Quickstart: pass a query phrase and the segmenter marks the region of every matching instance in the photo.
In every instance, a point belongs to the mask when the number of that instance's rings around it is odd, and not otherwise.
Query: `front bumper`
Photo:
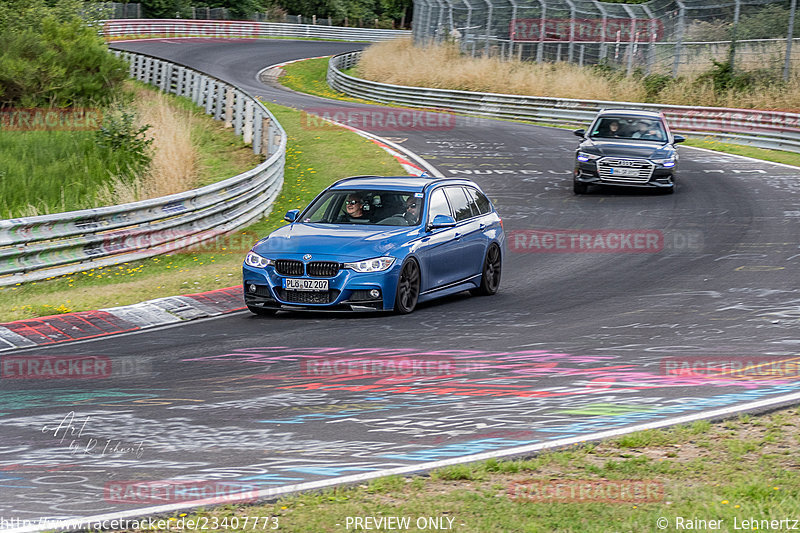
[[[388,311],[393,309],[400,267],[397,261],[388,271],[373,273],[360,273],[347,269],[342,269],[334,276],[321,278],[304,275],[295,276],[279,274],[272,265],[259,269],[243,264],[243,292],[246,305],[271,309],[297,311]],[[296,291],[283,289],[285,278],[316,279],[328,279],[329,291]],[[371,292],[377,290],[379,294],[376,298]]]
[[[674,167],[668,168],[661,166],[655,166],[649,179],[640,181],[622,178],[616,179],[609,177],[602,177],[598,171],[597,165],[595,161],[582,162],[576,161],[573,176],[575,182],[590,185],[602,185],[641,188],[660,189],[668,189],[674,187],[674,179],[675,171]]]

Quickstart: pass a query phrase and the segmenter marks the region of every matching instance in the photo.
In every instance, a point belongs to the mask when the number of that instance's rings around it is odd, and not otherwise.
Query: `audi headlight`
[[[395,261],[395,258],[391,257],[379,257],[351,263],[345,263],[344,268],[350,269],[355,271],[364,273],[385,271],[391,267]]]
[[[600,155],[593,154],[582,152],[578,152],[577,156],[577,160],[582,162],[586,162],[591,160],[595,160],[601,157]]]
[[[257,268],[264,268],[272,264],[272,260],[263,257],[259,255],[252,251],[250,251],[247,255],[245,259],[245,264],[252,267]]]
[[[666,168],[670,168],[675,166],[676,162],[675,158],[667,158],[663,159],[652,159],[651,161],[656,164],[660,165]]]

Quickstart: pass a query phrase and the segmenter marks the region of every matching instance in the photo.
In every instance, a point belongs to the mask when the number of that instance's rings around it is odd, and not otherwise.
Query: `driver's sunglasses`
[[[415,203],[410,203],[405,205],[407,206],[405,207],[410,208],[416,208],[417,204]]]
[[[359,200],[348,200],[350,201],[346,201],[346,205],[350,206],[359,204],[363,203]]]

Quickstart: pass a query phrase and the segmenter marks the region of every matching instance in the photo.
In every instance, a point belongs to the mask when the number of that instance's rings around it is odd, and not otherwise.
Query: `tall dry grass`
[[[133,180],[115,176],[97,195],[97,200],[100,205],[117,204],[154,198],[185,191],[194,188],[198,181],[198,151],[191,138],[192,123],[193,119],[190,112],[171,105],[164,94],[151,92],[143,88],[136,88],[133,103],[139,125],[150,125],[146,135],[153,140],[151,147],[152,158],[149,171]]]
[[[444,44],[417,48],[409,37],[371,45],[365,50],[360,59],[358,69],[359,75],[370,80],[394,84],[473,91],[538,96],[607,100],[612,99],[617,100],[622,93],[635,101],[644,98],[645,90],[632,79],[612,80],[588,69],[568,64],[531,63],[515,60],[505,61],[492,57],[472,57],[462,55],[456,45]]]
[[[609,76],[598,70],[566,63],[537,63],[514,60],[504,60],[494,57],[473,57],[462,55],[455,44],[444,44],[421,47],[414,46],[411,39],[403,38],[371,45],[363,53],[358,66],[358,74],[366,79],[392,84],[508,94],[567,98],[640,102],[646,101],[677,105],[729,107],[793,111],[800,110],[800,75],[794,74],[787,83],[766,83],[748,91],[734,90],[716,90],[712,80],[698,81],[697,76],[682,78],[668,85],[655,96],[648,99],[646,87],[640,77]],[[712,67],[709,59],[706,70]]]

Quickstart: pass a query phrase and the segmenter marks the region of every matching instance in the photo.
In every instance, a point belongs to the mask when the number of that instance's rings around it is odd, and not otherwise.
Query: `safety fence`
[[[376,42],[411,35],[410,31],[343,27],[318,25],[241,21],[197,20],[174,19],[105,20],[102,32],[107,39],[123,39],[149,37],[202,37],[225,38],[253,38],[286,37],[295,38]]]
[[[642,3],[615,3],[587,0],[414,0],[413,32],[417,43],[442,42],[457,42],[465,53],[484,54],[541,61],[564,61],[584,65],[604,64],[631,72],[638,70],[646,74],[691,75],[707,71],[713,66],[712,59],[721,62],[730,60],[738,70],[770,70],[787,75],[790,67],[800,62],[795,40],[800,36],[800,25],[796,24],[796,0],[652,0]]]
[[[800,152],[800,114],[780,112],[706,107],[672,106],[653,104],[569,99],[511,95],[392,85],[357,78],[341,72],[356,65],[361,53],[357,51],[334,56],[329,62],[327,81],[331,87],[350,96],[387,103],[489,117],[522,120],[555,125],[587,125],[600,109],[635,108],[664,113],[673,131],[699,136],[708,136],[722,141],[765,148]]]
[[[254,152],[265,156],[266,160],[255,168],[232,178],[194,190],[149,200],[93,209],[0,221],[0,286],[44,279],[94,268],[120,264],[191,247],[234,231],[255,221],[270,211],[273,201],[282,188],[286,146],[285,132],[269,111],[256,99],[223,81],[181,65],[140,54],[117,52],[129,62],[131,76],[173,94],[188,97],[208,114],[222,121],[252,146]]]

